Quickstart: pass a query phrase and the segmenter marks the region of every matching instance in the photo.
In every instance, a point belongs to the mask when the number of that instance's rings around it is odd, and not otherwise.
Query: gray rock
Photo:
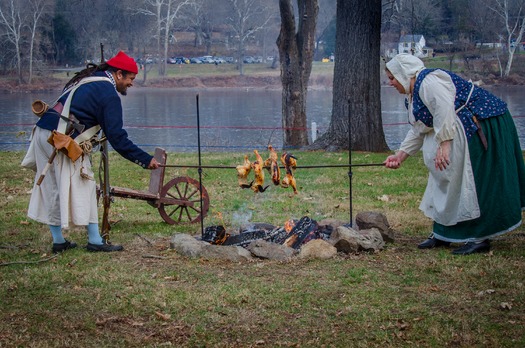
[[[228,260],[233,262],[237,262],[248,261],[253,260],[251,253],[246,249],[239,246],[227,246],[215,245],[207,244],[202,250],[201,257],[207,259],[213,259]]]
[[[254,259],[248,250],[241,247],[235,246],[225,246],[213,245],[203,241],[198,240],[194,237],[186,234],[175,234],[170,243],[170,248],[174,249],[180,254],[187,257],[198,258],[227,260],[235,262],[245,261]]]
[[[334,228],[334,230],[338,227],[344,225],[345,223],[343,221],[331,218],[327,218],[318,222],[318,223],[320,227],[325,226],[330,226]]]
[[[328,259],[332,258],[337,255],[337,249],[332,245],[326,241],[319,239],[315,239],[310,241],[301,247],[299,254],[299,258],[311,258],[324,259]]]
[[[256,240],[248,245],[247,248],[254,256],[265,259],[285,261],[293,257],[296,252],[294,249],[283,245],[262,240]]]
[[[170,244],[170,248],[176,250],[180,254],[187,257],[200,257],[203,248],[207,245],[210,245],[206,242],[200,241],[189,235],[180,233],[182,234],[175,234],[172,238]]]
[[[391,228],[385,215],[381,213],[377,212],[361,212],[356,215],[356,224],[360,230],[365,230],[373,228],[377,228],[380,232],[384,241],[386,242],[393,243],[394,241],[394,230]]]
[[[379,230],[375,228],[364,230],[355,230],[351,228],[343,226],[339,226],[332,234],[328,242],[338,249],[338,251],[348,253],[362,251],[378,251],[384,248],[385,243]]]
[[[333,231],[329,240],[329,243],[333,245],[337,250],[339,252],[348,253],[346,254],[358,252],[359,248],[356,235],[358,232],[348,227],[340,226],[334,231]]]

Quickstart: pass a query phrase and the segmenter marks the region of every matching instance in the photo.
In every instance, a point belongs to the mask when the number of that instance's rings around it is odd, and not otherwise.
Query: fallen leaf
[[[167,321],[171,319],[171,315],[169,314],[159,313],[161,312],[156,311],[155,313],[158,318],[162,320]]]
[[[512,305],[510,303],[506,302],[502,302],[501,304],[500,302],[500,309],[505,310],[510,310],[512,309]]]
[[[483,296],[487,294],[491,294],[496,292],[495,291],[494,289],[486,289],[488,290],[484,290],[477,293],[477,294],[479,297]]]
[[[376,198],[381,201],[386,202],[390,201],[390,199],[388,195],[383,195]]]

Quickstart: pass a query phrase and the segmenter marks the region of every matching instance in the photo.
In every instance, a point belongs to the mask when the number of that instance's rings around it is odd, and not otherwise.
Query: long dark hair
[[[76,72],[72,79],[65,84],[64,90],[74,85],[78,82],[84,78],[91,76],[95,73],[101,71],[106,71],[115,72],[121,70],[125,78],[128,72],[120,69],[115,68],[111,66],[106,63],[102,63],[98,65],[91,63],[86,64],[86,68],[78,72]]]

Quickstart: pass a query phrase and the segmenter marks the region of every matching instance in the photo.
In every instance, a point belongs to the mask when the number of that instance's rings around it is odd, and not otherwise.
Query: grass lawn
[[[47,227],[28,219],[26,213],[34,173],[20,167],[22,152],[0,152],[0,347],[162,347],[446,347],[525,347],[525,236],[523,227],[495,240],[491,253],[459,257],[450,254],[450,249],[422,251],[415,246],[430,232],[431,223],[417,208],[426,184],[427,173],[419,156],[408,159],[398,171],[378,167],[355,167],[352,172],[352,212],[377,211],[384,213],[395,231],[396,241],[379,253],[341,254],[330,260],[259,261],[240,263],[182,257],[168,247],[174,233],[199,234],[200,224],[165,224],[156,210],[144,201],[116,198],[111,207],[111,241],[125,246],[125,252],[107,254],[89,253],[81,247],[87,242],[84,228],[65,232],[66,237],[82,246],[50,259],[51,237]],[[203,183],[210,196],[210,210],[204,222],[206,226],[221,223],[220,212],[228,229],[235,225],[235,216],[242,213],[253,221],[281,225],[288,219],[307,215],[316,220],[332,218],[348,222],[350,214],[349,177],[347,168],[297,169],[298,195],[293,195],[291,189],[271,187],[261,195],[238,188],[235,169],[203,169]],[[149,182],[149,172],[111,153],[111,185],[146,190]],[[347,153],[295,152],[300,165],[347,164]],[[242,163],[244,153],[203,153],[202,165],[231,166]],[[168,164],[193,165],[197,163],[196,154],[168,154]],[[354,153],[352,163],[381,163],[387,154]],[[167,168],[166,179],[186,175],[198,179],[198,171],[192,168]],[[94,166],[98,168],[99,156],[94,155]]]

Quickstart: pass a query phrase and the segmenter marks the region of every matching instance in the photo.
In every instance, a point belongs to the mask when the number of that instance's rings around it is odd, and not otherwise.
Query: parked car
[[[194,57],[192,58],[190,58],[190,63],[193,64],[202,64],[202,62],[200,58]]]
[[[224,58],[220,57],[215,57],[213,58],[215,63],[218,64],[226,63],[226,60]]]
[[[251,64],[255,62],[253,57],[251,56],[245,56],[243,60],[243,62],[247,64]]]
[[[202,62],[203,63],[214,64],[215,62],[215,61],[212,56],[202,56],[204,57],[200,57],[200,59]]]
[[[176,64],[190,64],[190,60],[188,58],[184,57],[177,57],[175,58]]]

